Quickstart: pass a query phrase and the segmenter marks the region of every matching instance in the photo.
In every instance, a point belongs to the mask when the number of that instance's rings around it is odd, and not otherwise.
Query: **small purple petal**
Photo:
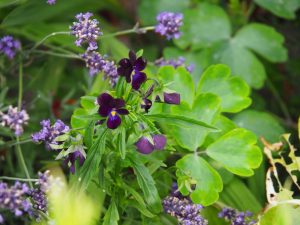
[[[97,103],[100,105],[109,105],[111,101],[112,102],[114,100],[112,96],[110,94],[106,93],[103,93],[97,97]]]
[[[107,121],[107,127],[111,129],[116,129],[121,123],[121,119],[119,115],[118,115],[116,111],[112,111],[109,115],[109,117]]]
[[[154,151],[154,147],[146,137],[142,137],[136,142],[135,146],[136,145],[138,151],[143,154],[149,154]]]
[[[135,61],[134,65],[136,70],[140,71],[144,70],[147,64],[146,60],[142,57],[140,57]]]
[[[137,71],[135,71],[135,73],[132,79],[133,79],[132,82],[132,88],[136,90],[138,90],[142,84],[143,83],[146,81],[147,77],[145,73]]]
[[[129,113],[130,112],[126,109],[118,109],[116,110],[118,114],[123,115],[128,115]]]
[[[170,104],[174,104],[179,105],[180,103],[180,94],[178,93],[164,93],[164,102]]]
[[[152,136],[154,143],[154,148],[158,150],[163,150],[165,147],[166,143],[166,139],[164,135],[154,135]]]
[[[136,53],[135,55],[134,51],[130,50],[129,55],[129,59],[132,65],[133,63],[134,65],[134,63],[136,60]]]
[[[125,101],[122,99],[118,98],[113,100],[112,105],[115,109],[119,109],[125,106]]]

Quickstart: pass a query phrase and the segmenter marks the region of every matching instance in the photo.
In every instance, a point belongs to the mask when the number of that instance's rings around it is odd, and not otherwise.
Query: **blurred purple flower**
[[[98,105],[100,106],[98,112],[102,117],[108,117],[107,122],[107,127],[111,129],[116,129],[121,123],[121,117],[118,115],[125,115],[129,114],[128,110],[124,108],[125,106],[125,101],[122,99],[118,98],[114,98],[110,95],[107,93],[102,93],[102,94],[98,96],[97,101]]]
[[[180,103],[180,94],[178,93],[168,93],[164,92],[163,95],[164,93],[164,102],[168,104],[172,104],[179,105]]]
[[[132,88],[136,90],[140,89],[141,84],[145,82],[147,78],[146,73],[142,72],[145,68],[147,64],[146,60],[142,57],[137,58],[135,53],[131,50],[129,53],[129,58],[124,58],[119,61],[119,66],[117,70],[118,74],[118,75],[126,77],[125,78],[127,83],[130,83],[132,77]],[[132,75],[133,72],[133,77]]]
[[[155,65],[160,66],[158,67],[169,65],[173,66],[175,68],[182,66],[185,67],[188,72],[192,73],[194,70],[195,66],[194,64],[186,65],[185,62],[185,58],[183,57],[178,57],[177,59],[173,59],[167,60],[162,58],[155,61]]]
[[[2,215],[0,213],[0,224],[4,224],[4,219]]]
[[[147,137],[141,137],[135,144],[136,147],[139,152],[143,154],[149,154],[155,150],[155,149],[159,150],[163,150],[166,144],[166,139],[164,135],[154,135],[153,134],[151,142]]]
[[[158,23],[155,28],[155,32],[156,32],[164,36],[169,40],[174,38],[177,39],[181,36],[181,31],[180,33],[179,29],[183,24],[182,19],[183,21],[183,14],[179,13],[169,12],[162,12],[158,14],[156,18]]]
[[[252,213],[248,211],[244,212],[238,212],[237,210],[230,208],[224,207],[218,215],[219,218],[223,218],[227,221],[231,222],[231,225],[253,225],[257,222],[256,221],[252,219],[253,215]]]
[[[43,120],[39,123],[42,125],[42,129],[39,132],[32,134],[32,138],[33,142],[37,143],[40,142],[44,142],[47,149],[51,150],[51,144],[59,144],[53,140],[56,138],[56,137],[68,132],[70,130],[68,126],[64,124],[61,120],[57,120],[52,127],[49,119],[47,120]]]
[[[85,156],[79,151],[74,151],[76,152],[73,152],[69,154],[68,155],[64,162],[66,165],[70,166],[70,171],[73,175],[75,172],[75,163],[78,159],[79,161],[79,165],[82,166],[85,160]]]
[[[29,116],[25,110],[18,111],[18,108],[16,107],[9,106],[7,113],[5,114],[1,112],[0,113],[0,121],[1,121],[0,125],[9,127],[11,129],[15,131],[15,135],[18,136],[19,136],[24,132],[23,125],[27,125],[28,124]]]
[[[56,0],[47,0],[47,4],[52,5],[54,5],[56,2]]]
[[[16,54],[17,51],[20,50],[21,46],[20,42],[17,40],[16,40],[11,36],[5,36],[0,39],[0,53],[2,53],[6,55],[9,59],[13,59]]]
[[[85,13],[81,13],[77,15],[76,16],[76,20],[77,18],[78,22],[73,22],[73,26],[70,26],[71,32],[71,34],[75,36],[78,39],[74,42],[77,46],[81,46],[82,43],[87,43],[88,45],[87,51],[89,51],[96,50],[98,47],[97,42],[97,38],[102,35],[102,32],[101,32],[99,27],[98,26],[99,22],[95,19],[90,19],[90,17],[94,15],[93,14],[89,12]]]

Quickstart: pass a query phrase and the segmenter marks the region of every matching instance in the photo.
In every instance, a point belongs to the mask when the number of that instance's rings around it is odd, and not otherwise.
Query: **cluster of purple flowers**
[[[52,5],[54,5],[56,2],[56,0],[47,0],[47,4]]]
[[[200,213],[203,208],[203,206],[194,204],[189,200],[185,198],[181,199],[177,197],[173,196],[167,196],[163,201],[163,203],[164,211],[177,219],[180,225],[207,225],[208,221],[203,218],[200,214]]]
[[[98,26],[99,22],[95,19],[91,19],[89,18],[93,16],[93,14],[89,12],[85,13],[81,13],[77,15],[76,16],[77,22],[73,22],[73,26],[70,26],[71,32],[71,34],[75,36],[78,39],[74,42],[77,46],[81,46],[82,43],[87,43],[88,45],[87,51],[92,51],[97,49],[98,47],[97,42],[97,38],[102,35],[102,32],[101,32],[99,27]]]
[[[24,132],[23,125],[27,125],[28,124],[29,116],[25,110],[23,110],[19,111],[17,107],[15,107],[9,106],[7,113],[5,114],[1,112],[0,113],[0,121],[1,121],[0,125],[9,127],[11,129],[15,131],[15,135],[18,136],[19,136]]]
[[[223,218],[231,223],[231,225],[252,225],[256,224],[256,221],[252,219],[253,215],[252,213],[248,211],[244,212],[238,212],[237,210],[230,208],[226,208],[226,207],[222,209],[222,210],[218,215],[219,218]]]
[[[181,36],[181,32],[179,30],[179,29],[183,24],[183,14],[179,13],[169,12],[160,12],[162,13],[158,14],[156,18],[158,23],[155,28],[155,32],[159,33],[160,35],[165,36],[169,40],[175,38],[173,39],[177,39]]]
[[[11,36],[5,36],[0,39],[0,53],[2,53],[6,55],[9,59],[13,59],[16,54],[17,51],[20,50],[21,46],[20,42],[17,40],[16,40]]]
[[[185,64],[185,58],[183,57],[178,57],[177,59],[173,59],[167,60],[162,58],[155,61],[155,65],[160,67],[163,66],[170,65],[174,67],[175,68],[182,66],[185,67],[188,72],[192,73],[194,70],[195,66],[194,64],[188,65]]]
[[[8,184],[0,181],[0,208],[6,210],[8,210],[13,213],[16,217],[20,217],[21,216],[25,213],[31,213],[31,203],[26,197],[30,190],[26,183],[21,183],[17,181],[13,186],[9,187]],[[0,214],[0,223],[4,221],[4,219]]]
[[[45,142],[45,144],[46,148],[50,150],[51,148],[51,144],[59,144],[53,140],[58,136],[68,132],[70,130],[68,126],[64,124],[61,120],[57,120],[51,127],[51,123],[49,119],[47,120],[43,120],[39,123],[42,125],[42,129],[38,132],[33,134],[32,137],[33,142],[37,143],[40,142]]]
[[[98,52],[93,51],[91,52],[87,52],[82,55],[82,58],[85,60],[87,68],[89,68],[89,74],[92,76],[102,71],[104,75],[103,79],[108,79],[112,87],[114,87],[115,86],[118,79],[117,67],[113,61],[106,60],[105,58],[101,56]]]

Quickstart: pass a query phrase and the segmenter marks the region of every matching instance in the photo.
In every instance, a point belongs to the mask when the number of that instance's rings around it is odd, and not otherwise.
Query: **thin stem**
[[[0,146],[2,148],[7,147],[11,147],[16,145],[19,144],[21,145],[22,144],[28,143],[32,141],[30,137],[26,137],[28,138],[25,138],[21,140],[19,140],[19,142],[15,140],[12,140],[5,143],[1,145]],[[1,148],[0,150],[1,152]]]
[[[147,31],[154,30],[155,28],[154,26],[150,26],[141,28],[139,28],[135,26],[134,28],[130,29],[117,32],[101,36],[100,38],[106,38],[110,37],[119,36],[132,33],[143,34],[147,32]]]
[[[66,54],[58,53],[50,51],[38,50],[34,50],[31,52],[36,53],[37,53],[49,55],[60,57],[66,58],[81,59],[82,59],[82,58],[75,54]]]
[[[4,176],[0,176],[0,180],[11,180],[15,181],[30,182],[36,182],[39,180],[37,179],[32,179],[24,178],[12,177]]]

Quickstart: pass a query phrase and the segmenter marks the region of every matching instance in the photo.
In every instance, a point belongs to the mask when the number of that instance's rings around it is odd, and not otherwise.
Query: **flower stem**
[[[156,28],[153,26],[151,26],[139,28],[140,27],[135,26],[134,28],[130,29],[117,32],[101,36],[100,38],[105,38],[119,36],[128,34],[132,33],[143,34],[147,32],[148,31],[153,30]]]
[[[32,53],[37,53],[49,55],[60,57],[67,58],[78,59],[82,59],[82,58],[75,54],[64,54],[50,51],[38,50],[33,50]]]
[[[37,179],[32,179],[24,178],[12,177],[4,176],[0,176],[0,180],[11,180],[15,181],[30,182],[36,182],[39,180]]]

